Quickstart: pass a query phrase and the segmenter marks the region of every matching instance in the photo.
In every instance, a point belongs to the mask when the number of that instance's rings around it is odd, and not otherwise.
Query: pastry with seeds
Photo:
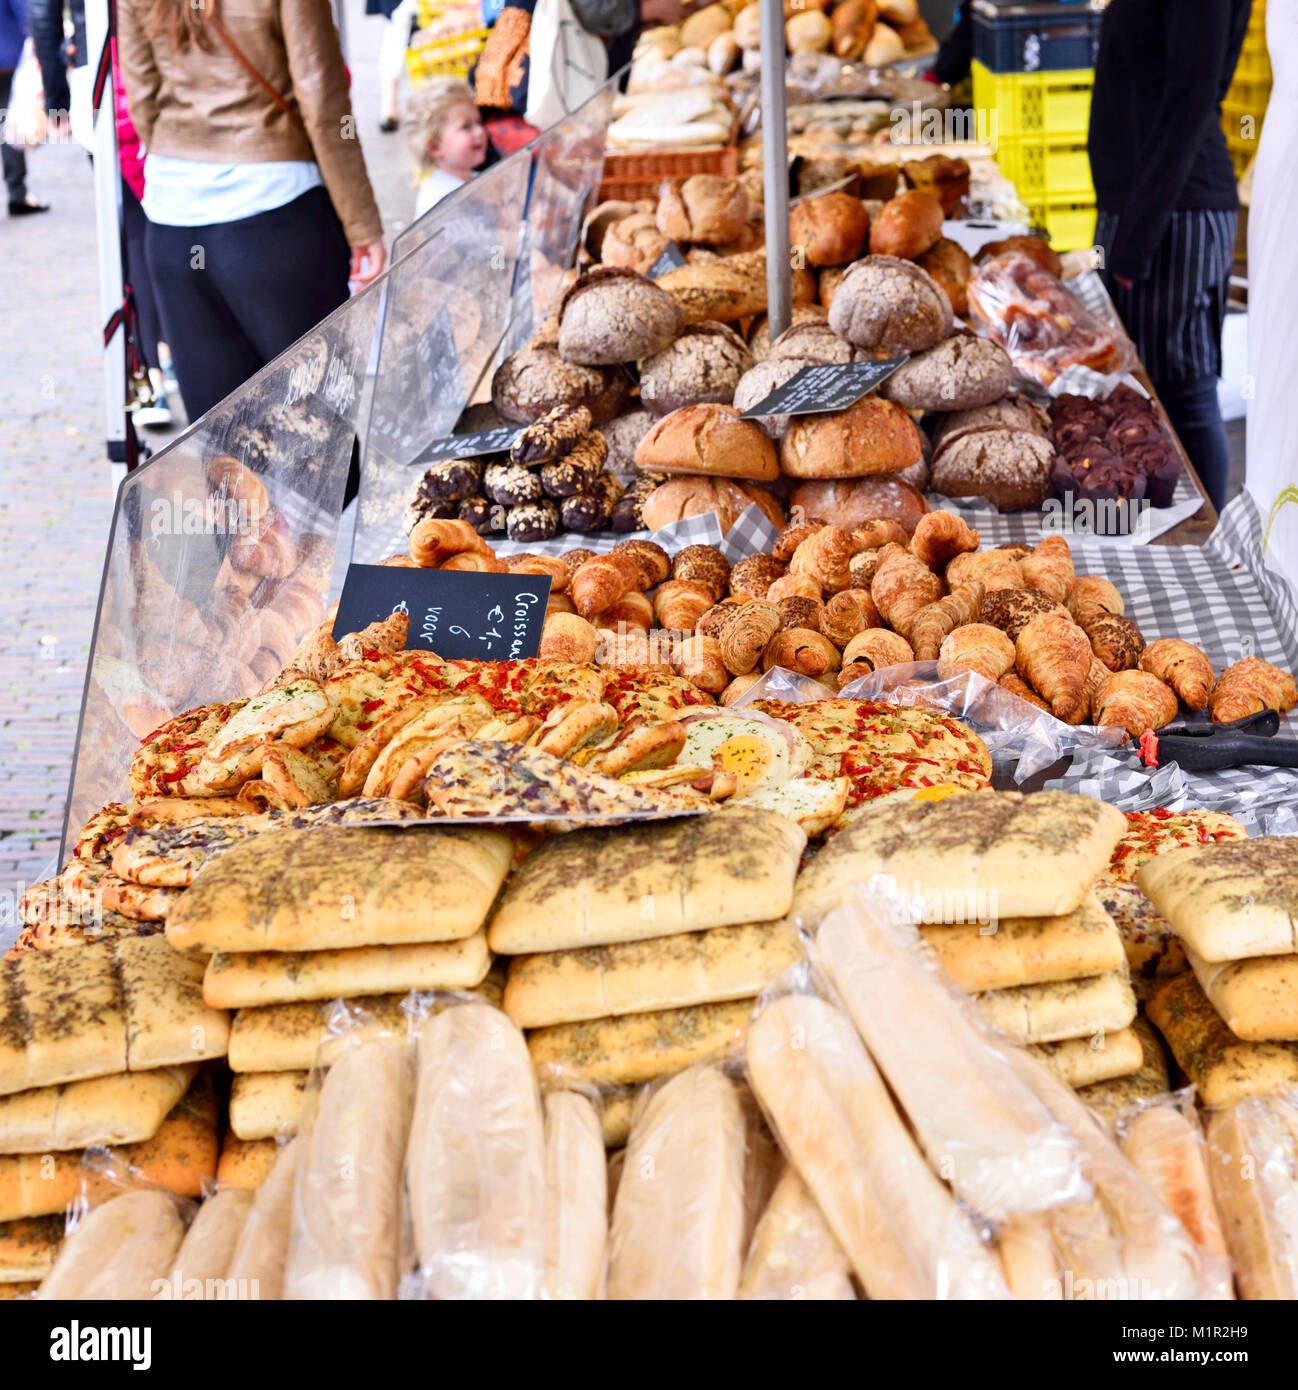
[[[583,405],[560,405],[523,430],[510,448],[510,461],[518,466],[535,467],[562,457],[570,451],[592,428],[591,412]]]
[[[602,471],[607,451],[603,436],[597,433],[585,435],[565,456],[540,466],[540,482],[545,493],[552,498],[567,497],[587,490]]]
[[[536,502],[513,507],[507,512],[505,529],[509,540],[519,542],[528,542],[549,540],[558,532],[560,519],[558,510],[554,503],[546,498]]]
[[[540,500],[543,492],[542,481],[531,469],[515,464],[494,464],[485,469],[482,482],[483,491],[490,501],[506,506],[515,506]]]

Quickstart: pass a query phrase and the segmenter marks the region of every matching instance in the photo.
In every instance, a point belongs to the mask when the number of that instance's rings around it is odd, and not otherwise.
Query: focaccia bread
[[[645,941],[517,957],[510,961],[503,1008],[520,1027],[528,1028],[752,997],[801,956],[795,936],[777,923],[758,923],[686,933]]]
[[[509,955],[612,944],[773,918],[787,912],[793,898],[794,878],[807,837],[796,823],[777,813],[736,806],[685,821],[655,822],[607,831],[582,831],[550,840],[533,851],[510,880],[487,932],[492,950]]]
[[[1298,952],[1298,838],[1269,837],[1237,843],[1204,845],[1167,851],[1144,863],[1135,880],[1185,943],[1206,961],[1215,962]]]
[[[1096,885],[1096,895],[1114,922],[1122,939],[1137,999],[1144,1002],[1161,981],[1186,972],[1189,968],[1183,945],[1168,923],[1136,884],[1104,877]]]
[[[210,1080],[200,1074],[151,1139],[118,1148],[133,1176],[179,1196],[197,1199],[216,1173],[219,1143],[217,1102]],[[58,1212],[83,1195],[92,1200],[119,1190],[108,1177],[83,1165],[81,1150],[62,1153],[0,1156],[0,1222]]]
[[[178,949],[189,952],[225,952],[318,950],[464,939],[481,927],[511,864],[512,851],[508,836],[488,830],[362,828],[331,825],[306,831],[270,830],[231,848],[205,871],[173,907],[168,922],[168,940]]]
[[[1127,1028],[1136,1016],[1137,1005],[1125,968],[1094,977],[986,992],[977,996],[976,1004],[984,1020],[1018,1043],[1049,1043],[1101,1033],[1112,1033]]]
[[[1140,1013],[1127,1031],[1134,1035],[1140,1047],[1141,1057],[1138,1069],[1122,1076],[1077,1087],[1079,1097],[1108,1124],[1112,1125],[1119,1115],[1136,1103],[1166,1094],[1171,1088],[1166,1050],[1159,1036],[1144,1015]],[[1072,1042],[1054,1045],[1060,1049],[1071,1047]]]
[[[304,1104],[309,1072],[304,1070],[257,1073],[236,1073],[232,1080],[229,1103],[230,1130],[239,1139],[247,1141],[290,1137],[296,1133]]]
[[[911,901],[917,919],[933,925],[1018,917],[1057,916],[1077,910],[1124,830],[1122,812],[1090,797],[1048,790],[1029,797],[1013,792],[989,792],[868,808],[847,828],[833,838],[799,878],[791,917],[811,927],[839,904],[854,887],[880,875]]]
[[[1115,925],[1092,893],[1077,910],[1064,915],[1034,918],[1014,917],[987,924],[920,926],[920,933],[954,983],[969,993],[1097,976],[1123,968],[1125,959],[1122,941]]]
[[[566,1082],[583,1081],[598,1085],[634,1085],[678,1072],[696,1063],[717,1061],[731,1055],[741,1047],[754,1000],[744,1000],[629,1015],[538,1029],[528,1035],[528,1048],[534,1065],[542,1076],[551,1073]]]
[[[1179,1067],[1198,1089],[1200,1099],[1205,1106],[1227,1105],[1245,1097],[1263,1095],[1283,1085],[1298,1084],[1298,1043],[1265,1043],[1241,1041],[1232,1033],[1203,992],[1192,972],[1162,984],[1146,1005],[1148,1016],[1164,1037]]]
[[[152,1137],[193,1080],[198,1064],[102,1077],[0,1096],[0,1154],[58,1152],[102,1144],[117,1145],[139,1142]]]
[[[1148,811],[1126,812],[1127,830],[1112,855],[1105,877],[1120,882],[1132,882],[1138,870],[1150,859],[1171,849],[1248,839],[1247,829],[1228,813],[1206,810],[1170,811],[1165,808],[1156,808]]]
[[[265,952],[218,954],[209,959],[203,981],[204,998],[211,1006],[233,1009],[342,997],[347,995],[399,993],[411,990],[470,989],[482,983],[492,963],[484,932],[480,931],[459,941],[302,952]]]
[[[1030,1046],[1028,1051],[1045,1063],[1053,1073],[1071,1087],[1078,1089],[1139,1072],[1142,1060],[1142,1049],[1140,1039],[1131,1027],[1109,1033],[1098,1032],[1089,1036]]]
[[[228,1015],[205,1005],[201,994],[202,962],[184,959],[161,936],[104,941],[62,951],[34,952],[0,963],[0,1095],[96,1077],[191,1063],[225,1055],[229,1033]]]
[[[1298,1042],[1298,954],[1252,958],[1233,962],[1209,963],[1187,947],[1186,955],[1203,991],[1235,1037],[1252,1042]]]
[[[43,1279],[52,1267],[64,1234],[64,1217],[61,1213],[0,1223],[0,1284],[10,1284]]]
[[[198,818],[176,823],[163,823],[145,828],[131,826],[113,850],[111,862],[113,873],[125,880],[144,885],[183,889],[189,886],[200,869],[230,848],[276,823],[270,817],[249,815]]]

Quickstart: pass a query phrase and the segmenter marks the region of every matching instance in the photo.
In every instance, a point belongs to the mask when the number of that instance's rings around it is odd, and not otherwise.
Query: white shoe
[[[160,399],[154,404],[140,406],[132,413],[135,427],[148,429],[169,427],[173,422],[172,413],[165,401]]]

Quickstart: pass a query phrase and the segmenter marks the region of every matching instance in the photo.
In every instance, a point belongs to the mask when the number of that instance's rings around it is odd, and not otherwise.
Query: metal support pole
[[[769,332],[771,342],[789,326],[791,319],[791,273],[789,231],[789,192],[787,146],[785,26],[782,0],[760,0],[761,36],[761,120],[764,179],[765,238]]]

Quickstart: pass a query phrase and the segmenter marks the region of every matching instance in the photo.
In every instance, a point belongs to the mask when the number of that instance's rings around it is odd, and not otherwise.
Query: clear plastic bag
[[[1122,371],[1135,363],[1135,353],[1125,335],[1103,323],[1056,279],[1023,252],[1007,252],[979,266],[970,277],[967,289],[972,320],[1009,354],[1019,375],[1027,382],[1046,389],[1067,369],[1076,365],[1104,374]]]
[[[750,1244],[739,1291],[741,1301],[855,1301],[850,1264],[804,1181],[793,1166],[787,1164],[760,1218]]]
[[[546,1201],[545,1282],[546,1296],[555,1300],[592,1300],[600,1297],[606,1274],[608,1223],[608,1173],[598,1098],[573,1090],[553,1090],[544,1095]]]
[[[170,1284],[173,1265],[183,1240],[192,1205],[154,1187],[139,1187],[122,1191],[73,1223],[52,1269],[43,1282],[37,1297],[42,1300],[142,1300],[156,1297]]]

